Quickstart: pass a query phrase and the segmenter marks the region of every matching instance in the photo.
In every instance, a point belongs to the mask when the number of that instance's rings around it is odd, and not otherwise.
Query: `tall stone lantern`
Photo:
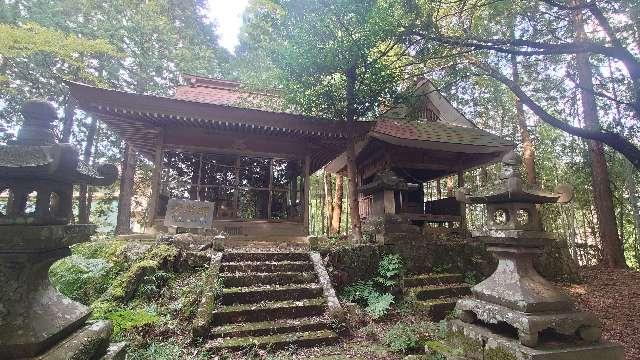
[[[565,203],[572,199],[572,189],[568,186],[559,186],[554,194],[524,188],[519,173],[520,160],[513,151],[503,157],[503,188],[498,192],[470,197],[463,189],[457,196],[459,201],[475,204],[485,204],[487,213],[486,230],[475,232],[474,237],[485,242],[498,261],[497,269],[490,277],[472,288],[472,295],[457,301],[456,310],[460,321],[453,321],[453,329],[462,331],[486,344],[487,340],[506,339],[503,334],[512,331],[516,337],[513,342],[503,341],[503,345],[510,349],[518,359],[622,359],[622,351],[617,345],[600,344],[601,324],[593,314],[578,310],[570,296],[562,290],[543,278],[534,268],[533,260],[542,253],[544,248],[555,240],[551,234],[544,231],[536,204]],[[570,354],[570,357],[554,357],[559,353]],[[549,349],[548,343],[554,343],[555,349]]]
[[[0,147],[0,193],[8,193],[8,201],[0,209],[0,359],[26,358],[48,354],[56,354],[46,358],[66,357],[54,348],[77,332],[82,332],[82,337],[86,342],[92,335],[108,333],[106,339],[111,333],[111,325],[107,322],[92,325],[88,330],[84,323],[90,315],[90,308],[73,301],[58,292],[51,284],[48,277],[48,271],[53,262],[70,254],[70,245],[88,240],[95,231],[95,224],[69,224],[72,213],[73,184],[110,185],[117,179],[118,169],[112,165],[102,165],[95,169],[80,161],[76,150],[69,144],[56,144],[52,130],[53,124],[57,117],[55,110],[48,102],[30,101],[23,105],[22,112],[24,122],[15,142]],[[69,342],[62,347],[69,351]]]

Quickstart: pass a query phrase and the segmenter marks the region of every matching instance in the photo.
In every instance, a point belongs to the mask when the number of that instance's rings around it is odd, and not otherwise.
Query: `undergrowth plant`
[[[342,296],[345,300],[356,303],[363,307],[368,314],[375,319],[379,318],[387,314],[395,300],[391,292],[392,288],[396,286],[402,281],[404,274],[404,267],[401,256],[395,254],[384,255],[379,264],[377,274],[373,279],[364,281],[358,281],[344,289]]]
[[[393,352],[405,353],[417,350],[421,347],[420,337],[418,332],[415,327],[405,323],[398,323],[389,329],[384,338],[385,345],[387,345]]]

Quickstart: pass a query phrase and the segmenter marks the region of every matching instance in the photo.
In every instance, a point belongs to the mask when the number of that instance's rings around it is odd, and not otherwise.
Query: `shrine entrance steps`
[[[292,346],[299,347],[308,347],[336,343],[339,337],[331,328],[326,314],[327,304],[309,253],[305,252],[288,252],[239,251],[224,253],[221,260],[219,278],[223,285],[220,304],[213,314],[213,327],[209,334],[210,346],[217,351],[234,351],[250,348],[286,349]]]
[[[470,294],[470,286],[464,282],[464,276],[460,274],[431,273],[406,277],[404,281],[406,290],[415,296],[418,308],[426,310],[433,321],[439,321],[444,319],[455,307],[456,301],[463,296]]]

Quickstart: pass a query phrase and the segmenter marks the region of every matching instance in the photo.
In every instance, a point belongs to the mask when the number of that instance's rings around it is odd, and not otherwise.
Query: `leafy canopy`
[[[406,76],[406,69],[411,63],[409,49],[402,44],[414,21],[411,9],[403,0],[368,1],[331,0],[272,0],[252,3],[246,16],[239,53],[240,61],[249,64],[254,64],[253,59],[260,63],[261,56],[267,56],[275,85],[282,88],[285,101],[303,113],[345,120],[349,117],[348,108],[355,119],[369,114],[380,106],[394,100],[400,95],[401,85]],[[350,69],[353,73],[352,86],[354,96],[348,97],[350,83],[348,79]]]

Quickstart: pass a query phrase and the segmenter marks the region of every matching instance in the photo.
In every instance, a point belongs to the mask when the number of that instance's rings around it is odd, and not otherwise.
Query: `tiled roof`
[[[513,146],[512,143],[488,132],[477,128],[465,127],[446,124],[440,122],[424,121],[411,121],[391,119],[379,119],[370,131],[373,133],[404,140],[415,141],[423,141],[464,145],[500,147],[505,146]]]
[[[235,106],[254,109],[272,111],[277,111],[278,99],[275,93],[271,92],[267,92],[253,91],[242,87],[241,83],[232,81],[208,78],[191,75],[185,75],[188,84],[176,87],[175,99],[227,106]]]

